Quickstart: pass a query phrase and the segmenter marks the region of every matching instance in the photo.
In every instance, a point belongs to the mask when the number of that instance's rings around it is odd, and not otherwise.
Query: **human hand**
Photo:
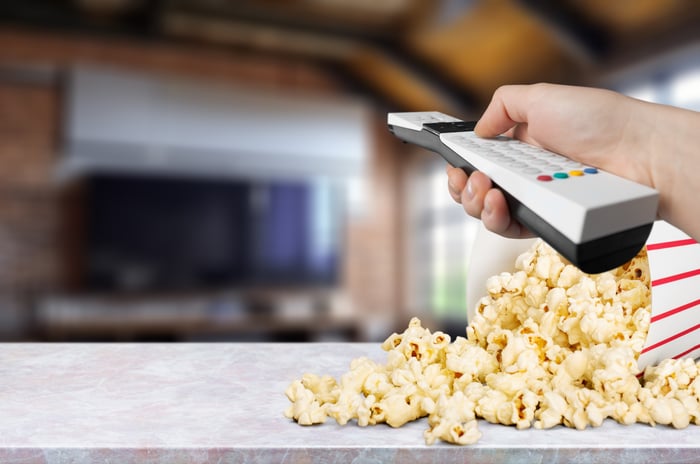
[[[504,134],[564,155],[584,164],[597,167],[654,188],[652,165],[649,122],[640,115],[641,107],[652,105],[608,90],[546,84],[507,86],[499,88],[475,128],[476,134],[485,138]],[[468,214],[482,220],[487,228],[506,237],[520,238],[532,236],[531,232],[511,217],[503,193],[492,185],[491,180],[482,172],[474,172],[470,177],[460,168],[447,167],[449,193],[461,205]]]

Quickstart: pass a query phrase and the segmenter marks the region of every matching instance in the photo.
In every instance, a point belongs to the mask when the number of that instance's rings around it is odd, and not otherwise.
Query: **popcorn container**
[[[700,244],[678,229],[663,221],[656,221],[646,243],[651,281],[651,322],[645,344],[638,360],[639,368],[657,364],[665,358],[700,357]],[[491,276],[513,271],[517,256],[529,249],[535,239],[508,239],[487,230],[480,224],[470,259],[467,283],[467,310],[468,322],[473,318],[479,299],[486,294],[486,280]]]

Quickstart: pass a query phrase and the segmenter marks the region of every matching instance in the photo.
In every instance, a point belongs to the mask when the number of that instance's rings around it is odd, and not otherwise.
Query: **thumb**
[[[497,88],[488,106],[475,126],[474,131],[479,137],[493,137],[504,133],[519,124],[527,122],[527,91],[528,86],[522,85],[508,85]]]

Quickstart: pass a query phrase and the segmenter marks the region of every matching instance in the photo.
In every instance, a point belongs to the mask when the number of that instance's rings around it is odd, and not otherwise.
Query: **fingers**
[[[469,176],[460,168],[448,167],[448,189],[450,194],[455,201],[462,204],[464,210],[470,215],[476,218],[480,218],[484,207],[484,199],[486,195],[492,187],[491,180],[484,174],[478,171]]]
[[[462,191],[461,202],[463,209],[470,215],[476,218],[481,218],[484,207],[484,200],[488,191],[492,188],[492,183],[489,177],[482,173],[477,171],[470,175],[466,184],[466,188]]]
[[[480,217],[486,228],[505,237],[512,238],[522,238],[531,237],[534,235],[510,215],[509,208],[502,191],[495,189],[490,189],[484,197],[483,204],[483,209]]]
[[[460,168],[455,168],[451,166],[447,168],[448,180],[448,189],[451,196],[457,203],[461,203],[465,211],[470,215],[476,218],[479,218],[483,209],[483,203],[484,197],[488,191],[492,186],[491,180],[484,174],[480,172],[474,172],[471,176],[467,176],[464,170]]]
[[[460,168],[455,168],[448,164],[447,170],[448,178],[448,190],[451,196],[456,203],[461,203],[462,190],[465,190],[468,178],[466,173]]]
[[[477,123],[474,130],[476,134],[482,137],[493,137],[504,133],[515,126],[521,123],[527,122],[527,113],[528,105],[527,90],[528,86],[518,85],[508,85],[497,88],[487,108]]]
[[[508,205],[502,192],[498,189],[494,188],[490,178],[481,172],[475,172],[469,177],[461,168],[447,167],[448,180],[448,188],[451,196],[457,203],[461,203],[465,212],[475,218],[482,220],[486,228],[505,237],[516,238],[528,237],[533,236],[530,232],[510,216]]]

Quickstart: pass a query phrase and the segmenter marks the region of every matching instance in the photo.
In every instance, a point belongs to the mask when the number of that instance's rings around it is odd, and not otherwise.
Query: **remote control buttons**
[[[537,181],[548,182],[569,179],[599,173],[596,168],[586,166],[578,162],[538,147],[525,144],[516,140],[501,136],[483,140],[472,133],[465,133],[453,138],[465,149],[477,151],[480,156],[493,163],[512,171],[528,176],[533,176]],[[454,125],[459,123],[450,123]]]
[[[567,172],[561,171],[557,171],[550,175],[546,174],[537,175],[536,179],[540,181],[551,181],[555,179],[561,179],[559,180],[567,179],[570,177],[580,177],[589,174],[596,174],[599,172],[598,169],[590,167],[586,167],[582,169],[572,169]],[[554,167],[550,165],[544,167],[548,168]],[[537,170],[540,172],[543,170],[539,169]],[[535,167],[530,169],[536,169]]]

